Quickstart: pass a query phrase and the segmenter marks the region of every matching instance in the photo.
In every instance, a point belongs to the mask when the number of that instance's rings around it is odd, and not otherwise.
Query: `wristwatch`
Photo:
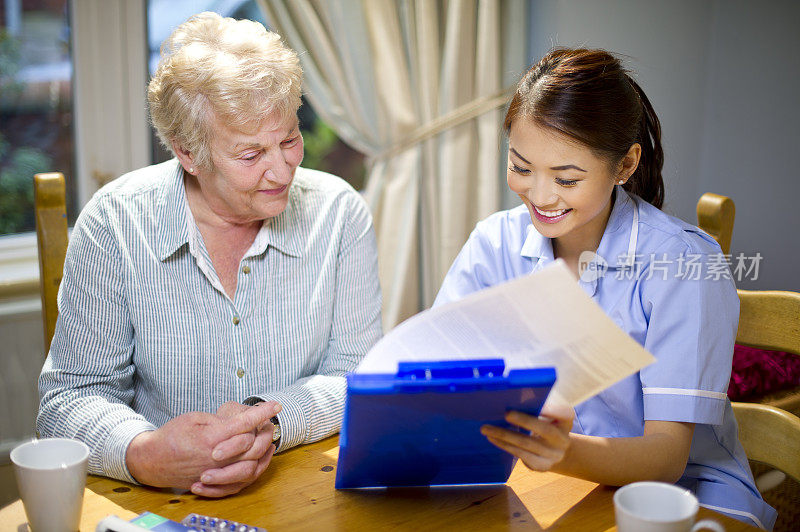
[[[274,427],[273,432],[272,438],[272,442],[276,448],[280,445],[281,435],[281,429],[278,417],[274,415],[270,420]]]

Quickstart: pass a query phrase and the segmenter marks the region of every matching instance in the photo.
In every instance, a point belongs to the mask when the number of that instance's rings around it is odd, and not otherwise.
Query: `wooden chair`
[[[35,212],[40,278],[40,285],[45,345],[45,352],[49,351],[55,328],[58,313],[57,302],[58,289],[62,278],[68,238],[67,227],[65,180],[62,173],[42,173],[34,175]]]
[[[777,407],[756,403],[748,403],[734,402],[733,407],[739,430],[739,439],[742,444],[749,459],[775,468],[792,477],[796,482],[800,482],[800,418]]]
[[[704,193],[698,202],[697,209],[698,226],[715,239],[720,246],[724,254],[728,254],[730,250],[731,239],[735,216],[735,204],[730,198],[712,193]]]
[[[800,419],[788,410],[800,410],[800,387],[761,398],[759,403],[733,402],[733,408],[739,429],[739,438],[749,459],[767,465],[765,473],[756,476],[756,483],[779,514],[776,530],[793,529],[797,515],[797,486],[800,481]],[[800,354],[800,294],[794,292],[737,290],[740,300],[740,317],[736,343],[755,348],[786,352],[790,356]],[[734,202],[726,197],[706,192],[697,204],[698,226],[718,241],[724,254],[729,253],[735,213]],[[794,479],[794,483],[782,482],[783,475],[775,476],[767,468],[774,468]]]
[[[768,502],[778,511],[779,517],[775,530],[791,530],[798,512],[797,504],[798,488],[800,481],[800,418],[787,410],[796,411],[800,405],[800,386],[763,397],[759,402],[736,402],[732,403],[739,430],[739,438],[749,459],[773,468],[794,479],[794,483],[783,480],[784,476],[777,472],[768,470],[756,475],[756,484]],[[800,294],[792,292],[737,290],[740,300],[740,317],[736,342],[741,345],[784,352],[791,356],[800,354]]]
[[[786,291],[759,291],[737,290],[740,300],[740,322],[735,343],[753,348],[785,352],[800,356],[800,294]],[[735,216],[735,204],[730,198],[712,193],[704,193],[697,204],[698,226],[715,239],[726,254],[730,252],[730,245]],[[800,412],[800,387],[764,396],[759,402],[794,412]]]

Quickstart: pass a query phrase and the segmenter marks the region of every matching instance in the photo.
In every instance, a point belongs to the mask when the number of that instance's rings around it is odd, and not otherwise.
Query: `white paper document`
[[[558,260],[540,271],[470,295],[458,301],[425,311],[407,320],[391,331],[373,347],[357,369],[357,373],[396,373],[399,361],[424,361],[490,358],[504,358],[507,369],[545,367],[556,367],[557,381],[552,393],[574,406],[655,361],[654,357],[618,327],[580,287],[563,262]]]

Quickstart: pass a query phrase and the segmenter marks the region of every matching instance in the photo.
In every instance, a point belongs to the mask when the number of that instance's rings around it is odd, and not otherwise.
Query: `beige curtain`
[[[301,54],[307,98],[317,112],[345,141],[368,156],[366,198],[374,214],[378,242],[380,277],[384,300],[383,317],[385,331],[431,304],[451,263],[478,220],[499,209],[504,180],[501,126],[503,107],[511,88],[525,68],[527,44],[527,1],[518,0],[258,0],[270,26]]]

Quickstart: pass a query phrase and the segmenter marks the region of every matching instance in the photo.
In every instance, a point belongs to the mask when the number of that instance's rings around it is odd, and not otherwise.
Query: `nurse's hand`
[[[570,433],[575,415],[574,410],[569,406],[557,404],[545,404],[538,418],[534,416],[515,411],[508,412],[505,417],[508,422],[530,432],[530,435],[489,425],[481,426],[481,432],[494,445],[521,459],[528,468],[537,471],[549,471],[564,459],[570,446]]]

